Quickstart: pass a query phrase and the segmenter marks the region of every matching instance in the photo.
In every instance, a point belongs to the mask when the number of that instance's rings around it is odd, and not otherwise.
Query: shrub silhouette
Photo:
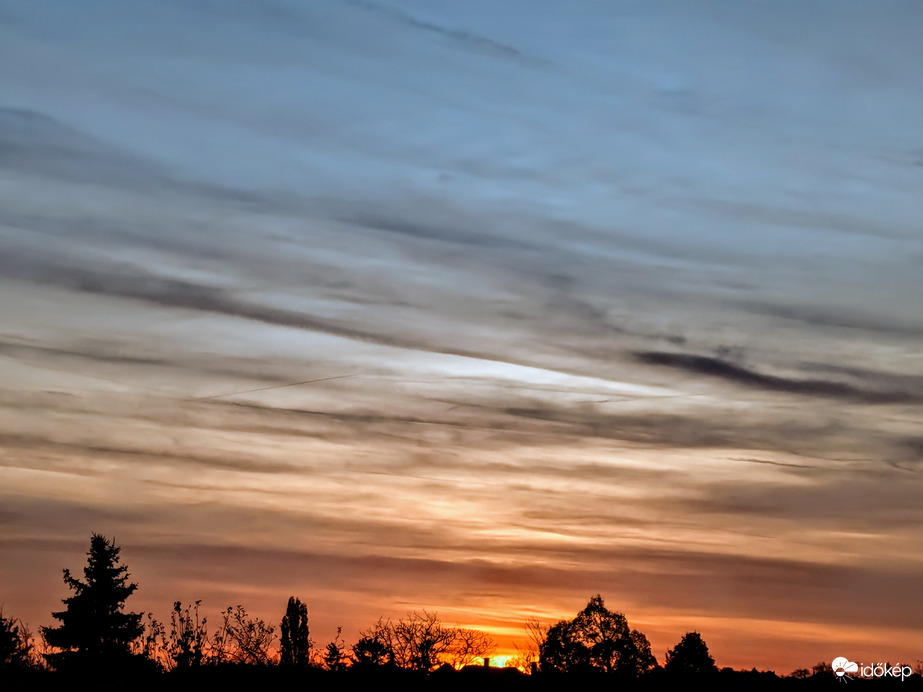
[[[168,654],[175,668],[190,668],[200,666],[206,661],[208,641],[207,630],[207,618],[199,616],[199,607],[202,601],[198,600],[192,605],[188,605],[184,608],[180,601],[175,601],[171,613],[171,630],[167,648]]]
[[[0,609],[0,670],[19,669],[29,667],[32,663],[32,646],[28,629],[20,620],[4,617]]]

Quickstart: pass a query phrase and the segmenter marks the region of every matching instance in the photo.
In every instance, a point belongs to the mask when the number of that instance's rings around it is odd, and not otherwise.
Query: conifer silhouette
[[[69,569],[64,569],[64,581],[75,594],[63,600],[65,610],[51,613],[53,617],[62,623],[59,627],[42,627],[47,644],[61,651],[45,655],[50,664],[59,669],[71,664],[80,665],[112,664],[131,656],[131,644],[142,635],[141,614],[123,612],[126,599],[137,589],[137,584],[128,581],[127,567],[118,565],[120,548],[99,534],[92,534],[87,565],[84,569],[84,581],[74,578]]]

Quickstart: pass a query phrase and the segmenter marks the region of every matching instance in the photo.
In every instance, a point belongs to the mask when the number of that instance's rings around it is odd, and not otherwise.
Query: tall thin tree
[[[289,598],[285,614],[281,620],[280,665],[294,667],[307,667],[310,662],[310,644],[307,606],[297,598],[293,596]]]

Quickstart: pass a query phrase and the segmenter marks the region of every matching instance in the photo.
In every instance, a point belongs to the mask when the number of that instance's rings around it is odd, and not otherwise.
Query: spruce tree
[[[84,569],[84,581],[74,578],[68,569],[64,569],[64,581],[74,593],[71,597],[63,599],[64,610],[52,613],[52,617],[61,622],[58,627],[42,627],[47,643],[61,651],[47,655],[50,664],[58,668],[74,665],[111,665],[130,657],[131,645],[143,633],[140,613],[123,612],[126,599],[137,589],[137,584],[128,581],[127,567],[119,565],[119,547],[95,532],[92,536],[87,565]]]

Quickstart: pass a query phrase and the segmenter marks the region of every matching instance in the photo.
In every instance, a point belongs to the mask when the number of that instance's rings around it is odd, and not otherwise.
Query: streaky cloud
[[[829,327],[839,329],[888,334],[909,337],[918,337],[923,335],[923,326],[895,320],[888,320],[866,314],[862,314],[850,309],[838,309],[831,307],[786,305],[759,301],[741,301],[736,304],[745,310],[789,321],[797,322],[817,327]]]
[[[656,351],[638,351],[633,354],[640,363],[669,368],[726,381],[765,391],[790,393],[816,397],[837,399],[864,404],[917,404],[923,402],[923,394],[901,390],[879,391],[862,389],[846,383],[832,380],[812,379],[798,379],[764,374],[757,371],[717,357]]]

